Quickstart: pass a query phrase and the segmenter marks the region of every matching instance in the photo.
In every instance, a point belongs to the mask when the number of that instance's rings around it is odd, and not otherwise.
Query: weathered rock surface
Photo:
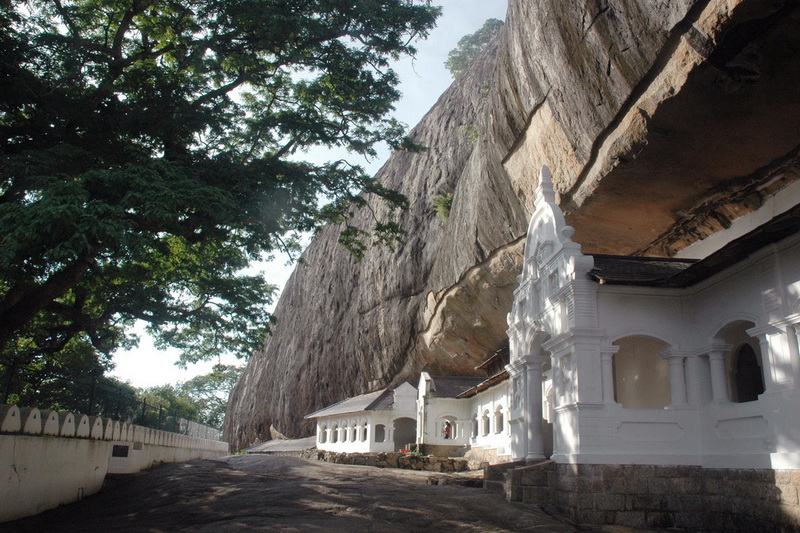
[[[485,55],[456,81],[411,134],[429,149],[419,154],[396,153],[378,174],[382,181],[406,194],[412,207],[400,217],[409,239],[396,252],[376,247],[358,264],[336,243],[339,227],[326,227],[312,244],[287,285],[276,310],[279,322],[263,351],[253,356],[230,399],[225,436],[240,447],[281,433],[296,437],[312,431],[302,415],[349,396],[416,378],[419,372],[470,374],[478,362],[505,342],[505,319],[521,265],[522,245],[539,165],[548,163],[577,242],[590,252],[671,255],[763,204],[763,199],[797,178],[800,153],[800,9],[796,1],[730,0],[511,0],[505,27]],[[447,222],[441,225],[431,208],[434,195],[453,192],[453,207]],[[362,212],[365,227],[371,215]]]

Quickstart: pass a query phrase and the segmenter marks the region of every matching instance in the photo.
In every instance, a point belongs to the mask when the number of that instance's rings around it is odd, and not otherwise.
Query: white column
[[[615,403],[615,397],[614,393],[615,387],[613,369],[613,357],[619,350],[619,346],[612,345],[601,347],[601,366],[602,384],[603,404],[611,404]]]
[[[520,460],[524,460],[527,454],[527,431],[525,427],[524,406],[526,399],[522,397],[525,390],[525,379],[524,364],[519,358],[515,358],[510,364],[506,365],[506,370],[509,372],[510,378],[509,390],[511,395],[509,421],[512,459],[516,461]]]
[[[800,339],[798,339],[798,328],[800,325],[796,324],[790,324],[787,329],[787,334],[789,345],[793,378],[793,384],[795,389],[800,389]]]
[[[733,348],[727,344],[720,346],[713,346],[708,352],[711,378],[712,394],[712,400],[721,403],[726,403],[730,401],[728,390],[728,381],[725,366],[724,355]]]
[[[764,379],[765,392],[772,392],[786,388],[786,382],[788,381],[787,364],[787,359],[781,344],[785,332],[772,325],[750,328],[747,333],[752,336],[758,338],[760,348],[762,371],[762,375]],[[788,342],[786,346],[788,350]]]
[[[684,362],[686,354],[670,350],[667,350],[660,355],[667,359],[669,367],[670,377],[671,405],[673,407],[685,406],[687,402],[686,384]]]
[[[527,429],[527,451],[525,459],[529,461],[540,461],[545,459],[542,430],[542,366],[545,360],[545,355],[529,355],[524,357],[526,380],[525,404],[524,409],[525,414],[524,418]]]

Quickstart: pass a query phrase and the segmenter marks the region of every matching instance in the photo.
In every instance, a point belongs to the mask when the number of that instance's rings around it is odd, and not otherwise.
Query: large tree
[[[456,47],[448,53],[448,57],[445,62],[445,66],[451,74],[454,79],[476,59],[502,27],[505,23],[499,19],[491,18],[486,20],[483,26],[478,30],[461,38],[458,42]]]
[[[328,220],[341,221],[343,241],[358,250],[362,230],[347,227],[348,202],[364,200],[357,193],[366,190],[400,206],[404,199],[369,179],[361,167],[342,161],[315,163],[301,160],[305,150],[314,146],[343,147],[355,154],[373,155],[375,143],[384,141],[397,148],[407,145],[401,125],[387,117],[399,95],[389,60],[415,52],[411,42],[431,30],[440,11],[424,0],[8,0],[0,3],[0,351],[6,356],[40,357],[80,343],[106,354],[131,341],[126,332],[135,319],[145,321],[161,343],[182,348],[187,359],[228,351],[243,354],[258,346],[271,320],[265,308],[275,290],[260,276],[242,274],[249,262],[282,247],[293,248],[295,232],[309,231]],[[370,238],[390,237],[396,225],[378,220]]]

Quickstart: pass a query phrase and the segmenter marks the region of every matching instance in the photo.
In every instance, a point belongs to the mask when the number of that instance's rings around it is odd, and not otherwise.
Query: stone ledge
[[[461,458],[430,456],[424,456],[394,452],[364,453],[351,453],[308,450],[302,454],[302,457],[332,463],[370,466],[382,468],[397,468],[413,470],[436,472],[461,472],[469,470],[467,459]]]

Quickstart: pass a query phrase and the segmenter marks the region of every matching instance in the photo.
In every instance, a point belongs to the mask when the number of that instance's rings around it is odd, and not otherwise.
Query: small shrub
[[[445,193],[441,194],[437,194],[433,199],[433,207],[441,223],[444,224],[448,220],[452,204],[453,197],[452,193]]]

